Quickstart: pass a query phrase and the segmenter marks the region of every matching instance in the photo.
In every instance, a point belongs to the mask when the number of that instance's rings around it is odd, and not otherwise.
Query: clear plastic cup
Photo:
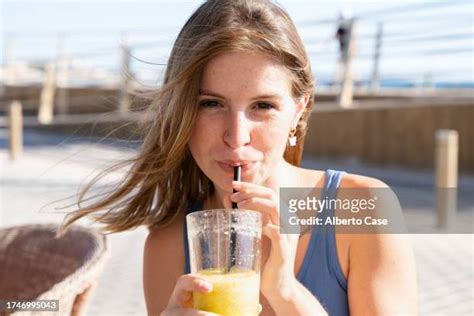
[[[208,293],[193,293],[194,308],[229,316],[258,315],[260,276],[261,244],[261,238],[262,220],[259,212],[237,209],[214,209],[200,211],[191,213],[186,216],[188,237],[190,265],[191,273],[195,273],[210,281],[213,285],[213,290]]]

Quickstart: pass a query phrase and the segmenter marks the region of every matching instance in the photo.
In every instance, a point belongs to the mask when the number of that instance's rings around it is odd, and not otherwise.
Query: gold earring
[[[296,132],[296,128],[292,128],[290,132],[288,142],[289,140],[289,145],[293,147],[294,146],[296,146],[297,141]]]

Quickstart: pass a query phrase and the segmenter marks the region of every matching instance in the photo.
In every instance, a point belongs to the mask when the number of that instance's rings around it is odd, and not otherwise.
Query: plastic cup
[[[253,211],[234,209],[214,209],[194,212],[186,216],[188,235],[190,265],[191,273],[196,273],[213,284],[213,290],[208,293],[193,293],[194,308],[227,316],[249,316],[258,315],[260,276],[261,242],[261,234],[262,222],[260,213]]]

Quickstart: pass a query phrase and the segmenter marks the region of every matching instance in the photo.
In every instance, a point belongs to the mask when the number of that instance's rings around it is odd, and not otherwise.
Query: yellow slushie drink
[[[234,267],[230,272],[226,272],[216,269],[203,270],[197,273],[198,275],[212,283],[213,287],[212,291],[208,293],[201,293],[193,292],[193,298],[194,308],[219,314],[225,316],[257,316],[258,314],[260,275],[254,271],[246,269],[237,269]]]

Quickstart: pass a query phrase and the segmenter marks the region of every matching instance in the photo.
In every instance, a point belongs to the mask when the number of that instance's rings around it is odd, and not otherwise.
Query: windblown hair
[[[214,57],[225,52],[248,51],[262,53],[274,59],[288,70],[292,84],[292,93],[295,100],[305,95],[311,95],[297,127],[296,134],[298,142],[294,147],[287,146],[283,156],[289,163],[298,166],[301,160],[308,119],[313,105],[314,82],[309,61],[303,44],[289,15],[276,2],[265,0],[211,0],[202,4],[192,15],[183,27],[176,40],[168,61],[163,84],[154,95],[153,100],[147,110],[147,115],[150,119],[144,129],[144,139],[138,154],[133,158],[104,171],[94,178],[83,190],[79,196],[78,209],[67,215],[58,234],[65,232],[68,226],[83,216],[89,216],[97,222],[103,224],[102,230],[109,233],[122,231],[145,225],[149,227],[162,226],[171,222],[179,212],[185,209],[190,201],[202,201],[214,192],[214,185],[196,164],[188,148],[188,144],[198,109],[198,98],[201,75],[205,66]],[[130,166],[123,180],[112,190],[98,200],[87,206],[82,206],[86,194],[102,177],[126,164]]]

